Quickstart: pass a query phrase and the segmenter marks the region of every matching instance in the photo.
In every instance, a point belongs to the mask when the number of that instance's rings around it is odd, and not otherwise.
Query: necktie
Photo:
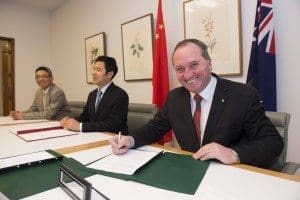
[[[97,95],[95,103],[95,112],[96,112],[99,106],[100,100],[101,100],[102,92],[103,91],[99,90],[97,91]]]
[[[43,100],[43,106],[45,112],[46,110],[46,96],[47,94],[43,92],[43,96],[42,94]]]
[[[199,95],[197,93],[194,97],[194,99],[196,103],[196,107],[193,117],[194,124],[198,139],[201,145],[201,131],[200,126],[201,110],[201,103],[202,97]]]

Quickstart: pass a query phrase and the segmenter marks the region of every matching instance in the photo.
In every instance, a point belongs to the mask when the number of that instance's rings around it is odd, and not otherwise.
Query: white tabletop
[[[23,129],[33,128],[31,129],[52,125],[56,125],[60,123],[58,122],[49,121],[49,122],[36,123],[28,124],[24,124],[4,126],[0,126],[0,158],[11,156],[19,155],[21,154],[44,150],[51,149],[56,149],[68,147],[100,141],[106,140],[110,138],[111,136],[105,134],[100,132],[96,132],[80,133],[80,134],[63,137],[54,138],[30,142],[26,142],[16,135],[8,131],[12,129],[25,128]]]

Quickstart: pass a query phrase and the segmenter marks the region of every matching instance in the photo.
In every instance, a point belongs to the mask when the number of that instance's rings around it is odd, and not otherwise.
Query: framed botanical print
[[[242,51],[240,12],[240,0],[191,0],[184,2],[184,26],[185,38],[195,38],[200,40],[207,45],[213,64],[213,71],[220,76],[242,75]]]
[[[152,75],[153,61],[153,14],[148,14],[138,18],[125,23],[121,24],[122,46],[123,57],[124,73],[124,80],[128,81],[131,80],[140,80],[151,79]]]
[[[86,79],[87,83],[91,84],[93,83],[92,76],[92,71],[91,71],[95,60],[98,56],[107,54],[106,53],[105,37],[105,33],[103,32],[96,34],[89,37],[85,39],[85,47],[86,67]]]

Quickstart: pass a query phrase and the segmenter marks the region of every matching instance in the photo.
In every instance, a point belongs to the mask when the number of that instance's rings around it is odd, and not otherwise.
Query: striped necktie
[[[101,100],[102,92],[103,91],[99,90],[98,89],[95,103],[95,112],[96,112],[99,106],[100,100]]]
[[[202,97],[200,95],[196,94],[194,97],[194,99],[196,103],[196,108],[194,112],[193,118],[194,124],[198,139],[201,145],[201,130],[200,126],[201,112],[201,103]]]

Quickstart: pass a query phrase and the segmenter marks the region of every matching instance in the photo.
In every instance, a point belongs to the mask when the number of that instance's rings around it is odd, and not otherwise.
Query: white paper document
[[[16,134],[17,134],[18,131],[28,131],[32,130],[41,129],[41,130],[53,127],[59,127],[60,125],[60,121],[49,121],[45,122],[39,123],[23,124],[20,124],[9,126],[8,130],[13,133]]]
[[[110,145],[106,145],[106,146],[99,147],[85,150],[73,153],[63,155],[65,156],[73,158],[84,165],[91,163],[105,156],[112,154],[111,146]]]
[[[19,166],[25,164],[29,164],[34,162],[41,161],[53,158],[55,158],[55,156],[45,151],[39,151],[41,152],[37,152],[26,154],[11,157],[1,158],[0,159],[0,169],[2,169],[10,167]]]
[[[130,149],[127,153],[120,155],[111,154],[89,165],[87,165],[87,167],[95,169],[100,170],[117,173],[130,175],[134,174],[137,170],[148,162],[156,156],[162,151],[158,152],[150,151],[145,151]]]

